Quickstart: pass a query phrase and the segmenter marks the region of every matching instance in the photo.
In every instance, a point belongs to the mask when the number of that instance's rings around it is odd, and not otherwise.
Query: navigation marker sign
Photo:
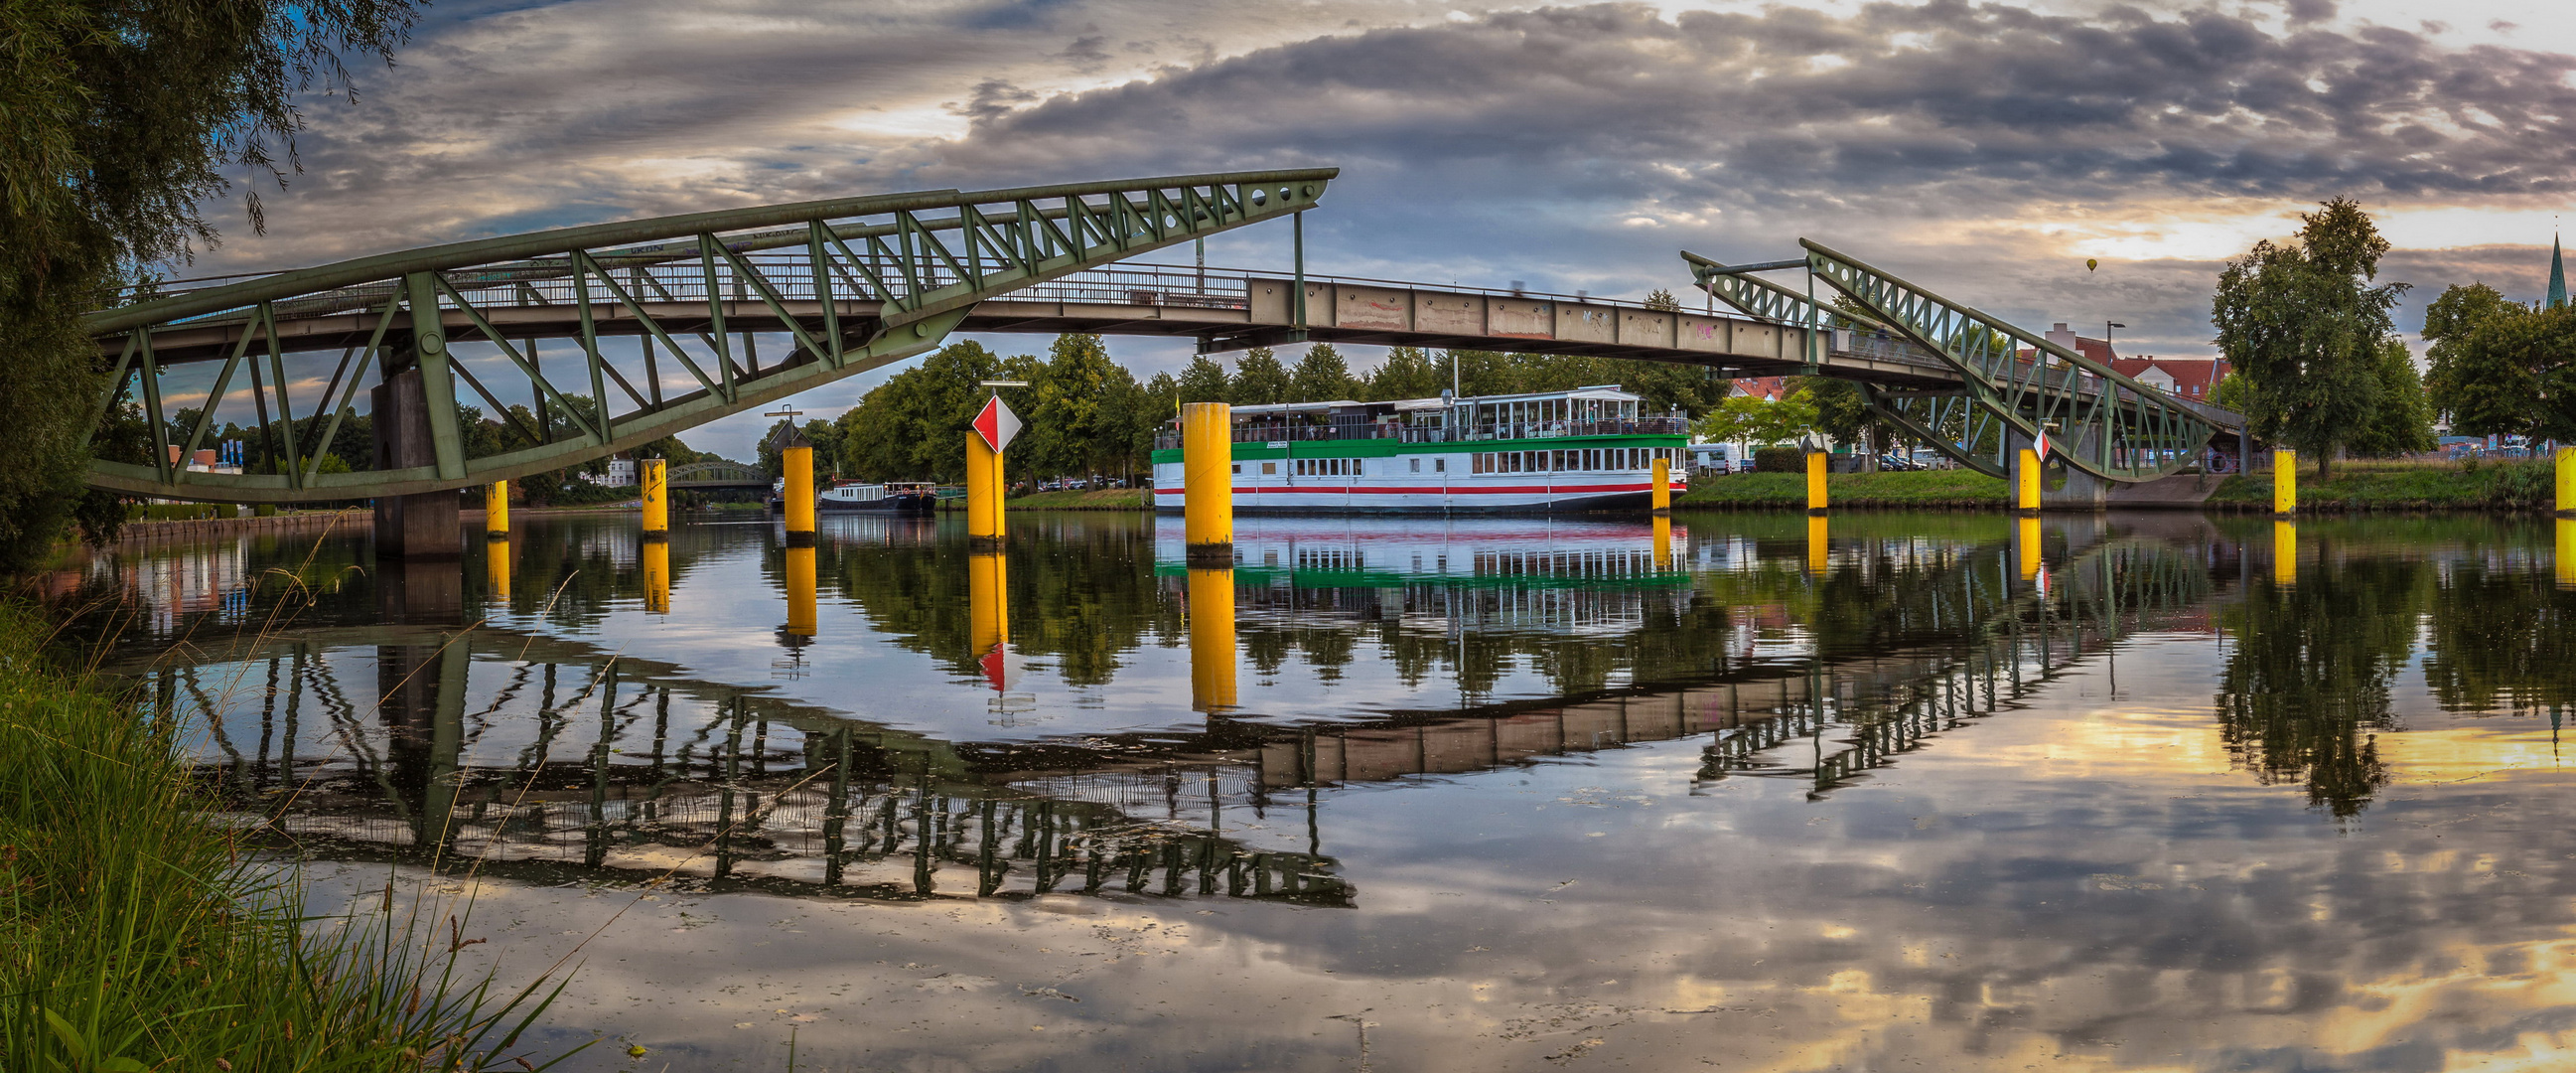
[[[994,452],[1001,453],[1022,428],[1021,420],[995,394],[974,420],[972,426]]]
[[[2039,460],[2045,462],[2048,456],[2050,447],[2047,433],[2043,430],[2035,436],[2033,443],[2034,456]]]

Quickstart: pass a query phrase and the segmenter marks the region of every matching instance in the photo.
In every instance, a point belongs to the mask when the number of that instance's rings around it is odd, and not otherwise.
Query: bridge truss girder
[[[1337,170],[1301,168],[966,192],[948,190],[851,198],[661,217],[443,245],[224,283],[163,297],[145,293],[84,319],[115,372],[94,410],[94,425],[136,394],[151,432],[150,464],[93,460],[91,485],[140,496],[253,503],[290,503],[415,494],[482,484],[583,463],[938,347],[979,302],[1066,275],[1314,207]],[[434,463],[398,469],[324,474],[321,460],[370,372],[416,371],[422,376]],[[245,370],[262,432],[279,427],[277,473],[191,473],[183,461],[207,441],[218,406],[232,395]],[[543,412],[562,415],[530,429],[454,354],[458,343],[494,347]],[[171,428],[160,379],[171,366],[221,362],[197,419],[180,435]],[[529,446],[469,459],[458,409],[464,389],[486,402]],[[299,416],[288,388],[287,354],[342,351],[321,396]],[[580,365],[570,378],[543,365],[533,342],[544,337],[578,341]],[[763,366],[749,336],[753,326],[792,337],[786,358]],[[643,367],[621,369],[600,340],[636,337]],[[686,371],[695,389],[665,394],[656,351]],[[573,304],[577,320],[512,318],[513,307]],[[746,336],[739,355],[727,338],[734,330]]]
[[[1812,336],[1870,333],[1899,340],[1939,358],[1961,378],[1957,390],[1895,389],[1860,383],[1874,414],[1978,472],[2006,477],[2015,451],[2047,432],[2053,445],[2049,460],[2119,483],[2153,480],[2197,462],[2197,451],[2225,430],[2231,413],[2167,395],[2073,349],[1942,296],[1813,241],[1801,239],[1804,260],[1728,266],[1684,252],[1700,288],[1750,315],[1819,328]],[[1805,295],[1750,273],[1804,267],[1810,287]],[[1814,300],[1818,281],[1845,301],[1841,309]]]

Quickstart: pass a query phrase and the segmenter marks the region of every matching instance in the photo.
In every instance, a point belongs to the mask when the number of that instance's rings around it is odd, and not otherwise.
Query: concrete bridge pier
[[[2106,509],[2111,482],[2055,460],[2062,451],[2087,451],[2095,449],[2094,439],[2100,432],[2088,430],[2069,435],[2051,437],[2051,459],[2044,461],[2040,486],[2040,509],[2050,511],[2102,511]],[[2015,432],[2007,432],[2014,470],[2014,484],[2018,484],[2023,449],[2032,446],[2032,439]],[[2049,487],[2052,480],[2062,481],[2055,488]]]
[[[461,557],[462,545],[459,494],[453,490],[376,498],[374,509],[375,552],[378,557],[404,559],[455,559]],[[422,371],[415,367],[387,376],[384,382],[371,389],[375,468],[381,470],[433,465],[437,462]]]

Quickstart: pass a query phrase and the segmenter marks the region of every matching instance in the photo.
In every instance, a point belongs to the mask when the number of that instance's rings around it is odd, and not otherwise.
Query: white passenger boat
[[[1646,507],[1651,500],[1653,462],[1669,461],[1671,491],[1686,491],[1688,423],[1681,415],[1646,416],[1642,397],[1608,385],[1559,392],[1378,402],[1339,401],[1233,407],[1232,484],[1237,513],[1466,512],[1596,511]],[[1182,456],[1176,427],[1160,437],[1154,456],[1154,501],[1158,511],[1179,512],[1184,502]]]
[[[882,484],[843,484],[817,493],[816,504],[819,512],[869,511],[905,514],[930,514],[936,508],[936,485],[924,482],[890,482]]]

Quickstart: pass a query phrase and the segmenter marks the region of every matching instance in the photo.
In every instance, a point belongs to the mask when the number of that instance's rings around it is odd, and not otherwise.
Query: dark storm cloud
[[[2124,7],[2090,20],[1946,0],[1917,7],[1872,4],[1847,19],[1791,9],[1660,18],[1639,7],[1611,5],[1498,14],[1472,21],[1311,39],[982,120],[966,141],[937,151],[942,172],[1150,157],[1177,166],[1227,166],[1317,158],[1437,174],[1443,184],[1477,172],[1479,188],[1539,187],[1563,194],[1803,211],[1895,198],[1919,210],[1988,211],[1999,205],[2162,196],[2310,199],[2337,192],[2409,202],[2566,194],[2573,186],[2569,124],[2576,111],[2570,56],[2501,48],[2447,49],[2425,35],[2382,27],[2330,30],[2308,26],[2332,5],[2295,8],[2289,30],[2208,8],[2160,18]]]

